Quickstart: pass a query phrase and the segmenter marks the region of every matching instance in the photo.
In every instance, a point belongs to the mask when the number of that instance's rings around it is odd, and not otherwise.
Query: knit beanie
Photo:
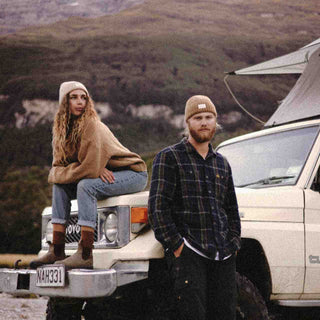
[[[59,105],[61,105],[63,98],[69,93],[74,90],[80,89],[83,90],[89,97],[89,94],[86,88],[82,83],[75,81],[67,81],[69,82],[64,82],[60,85],[59,96]]]
[[[215,106],[212,102],[207,96],[199,95],[195,95],[188,99],[186,103],[185,110],[185,120],[186,122],[189,118],[198,113],[207,112],[209,112],[213,113],[217,118],[217,114]]]

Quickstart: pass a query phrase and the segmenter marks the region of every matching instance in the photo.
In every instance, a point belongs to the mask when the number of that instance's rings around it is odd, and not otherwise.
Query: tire
[[[79,299],[68,299],[50,298],[48,301],[47,305],[46,316],[46,320],[81,320],[83,301]]]
[[[237,320],[269,320],[268,310],[266,304],[259,291],[250,280],[249,280],[244,276],[237,273],[236,275],[238,296],[237,311]]]

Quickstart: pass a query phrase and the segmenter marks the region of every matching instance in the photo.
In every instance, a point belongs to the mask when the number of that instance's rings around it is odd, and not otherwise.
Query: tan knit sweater
[[[130,151],[121,144],[106,125],[98,120],[89,120],[83,132],[79,146],[79,150],[77,150],[76,161],[64,166],[60,164],[54,159],[52,167],[50,171],[48,179],[49,183],[53,183],[66,184],[78,182],[80,180],[86,178],[98,178],[104,168],[107,167],[111,170],[116,169],[121,169],[121,167],[127,167],[135,171],[147,171],[146,165],[139,155]]]

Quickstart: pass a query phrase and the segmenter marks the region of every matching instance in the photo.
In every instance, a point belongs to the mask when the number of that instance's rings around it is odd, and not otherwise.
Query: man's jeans
[[[72,199],[77,199],[78,203],[78,224],[84,226],[95,228],[96,224],[97,210],[97,200],[99,200],[118,195],[138,192],[144,189],[147,183],[147,172],[136,172],[131,170],[113,171],[115,180],[114,183],[103,182],[100,178],[92,179],[82,179],[76,184],[54,184],[53,187],[52,212],[52,223],[61,224],[66,224],[70,216],[71,202]]]
[[[173,254],[167,257],[169,270],[173,284],[173,292],[177,314],[175,319],[202,320],[236,320],[236,306],[237,300],[235,255],[223,261],[210,260],[200,256],[185,245],[184,246],[181,255],[176,259]]]

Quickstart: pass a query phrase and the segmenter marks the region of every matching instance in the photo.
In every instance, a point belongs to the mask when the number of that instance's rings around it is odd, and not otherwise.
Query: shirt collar
[[[188,140],[185,136],[182,140],[182,142],[185,146],[187,152],[190,153],[194,153],[198,154],[197,150],[194,147]],[[208,159],[209,158],[217,155],[216,151],[214,150],[210,142],[209,144],[209,150],[206,158]]]

